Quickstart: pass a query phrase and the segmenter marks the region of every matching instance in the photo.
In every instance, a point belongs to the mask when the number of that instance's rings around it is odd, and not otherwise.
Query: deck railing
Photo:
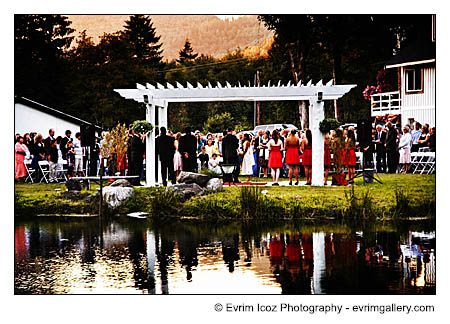
[[[371,115],[376,116],[388,114],[397,114],[401,113],[401,100],[399,90],[394,92],[376,93],[371,96]]]

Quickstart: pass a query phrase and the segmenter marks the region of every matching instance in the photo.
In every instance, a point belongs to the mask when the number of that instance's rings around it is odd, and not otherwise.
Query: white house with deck
[[[396,69],[398,77],[398,88],[396,91],[372,94],[371,98],[371,116],[400,115],[402,124],[412,124],[415,120],[422,124],[427,123],[431,126],[435,126],[436,92],[436,50],[434,20],[433,16],[432,32],[426,37],[420,37],[400,51],[397,55],[393,56],[385,65],[385,69]]]

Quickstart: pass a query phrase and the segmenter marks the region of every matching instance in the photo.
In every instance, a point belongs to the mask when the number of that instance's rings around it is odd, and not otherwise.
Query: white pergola
[[[186,87],[177,82],[176,87],[167,82],[167,87],[157,83],[156,87],[148,83],[144,86],[138,83],[135,89],[115,89],[123,98],[130,99],[146,104],[146,120],[153,125],[163,126],[167,128],[167,119],[168,103],[173,102],[203,102],[226,101],[267,101],[308,100],[310,105],[310,118],[309,122],[313,140],[313,147],[312,151],[313,163],[312,185],[323,186],[324,182],[324,166],[323,162],[324,148],[324,140],[319,128],[319,124],[324,118],[324,101],[339,99],[357,85],[333,85],[332,79],[324,85],[321,80],[314,86],[310,80],[305,86],[300,82],[296,85],[287,84],[282,86],[280,81],[276,86],[270,84],[258,87],[250,86],[231,86],[227,81],[223,87],[218,81],[214,88],[210,83],[205,87],[197,82],[197,88],[188,83]],[[155,141],[155,133],[151,132],[147,137],[146,146],[146,186],[156,186]],[[162,182],[160,175],[158,182]],[[162,168],[158,167],[159,173]],[[158,120],[155,119],[158,114]]]

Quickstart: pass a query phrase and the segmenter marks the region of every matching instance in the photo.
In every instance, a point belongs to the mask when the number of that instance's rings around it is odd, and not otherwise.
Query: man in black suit
[[[384,145],[386,141],[386,133],[387,132],[383,131],[382,127],[379,123],[376,127],[375,138],[376,150],[377,172],[377,173],[386,172],[386,149]]]
[[[182,156],[183,170],[190,172],[197,172],[197,157],[196,153],[197,147],[197,143],[196,136],[192,135],[190,127],[186,127],[185,131],[185,135],[181,136],[179,142],[179,151]]]
[[[71,136],[71,132],[70,130],[66,130],[65,133],[65,137],[63,138],[62,139],[60,143],[60,148],[62,156],[63,159],[66,160],[67,148],[67,143],[70,141],[72,141]]]
[[[175,147],[174,143],[175,139],[172,137],[167,135],[166,127],[160,127],[160,135],[156,139],[156,151],[159,157],[161,164],[161,170],[163,185],[167,187],[167,174],[170,180],[174,185],[176,183],[176,179],[174,169],[173,160],[175,152]]]
[[[128,175],[133,176],[138,176],[138,178],[132,180],[132,184],[135,186],[140,186],[140,178],[143,168],[143,156],[145,152],[145,147],[143,142],[139,134],[135,133],[131,130],[130,135],[128,142],[128,171],[129,169]]]
[[[385,125],[388,127],[388,132],[387,137],[385,142],[385,146],[387,155],[388,173],[395,173],[397,165],[396,164],[397,145],[396,141],[397,137],[397,132],[395,128],[393,126],[391,122],[389,122]]]
[[[227,134],[222,141],[223,163],[230,165],[234,164],[236,166],[233,175],[233,183],[239,183],[238,175],[239,177],[240,168],[238,154],[239,140],[236,136],[232,134],[233,130],[232,128],[229,128]]]

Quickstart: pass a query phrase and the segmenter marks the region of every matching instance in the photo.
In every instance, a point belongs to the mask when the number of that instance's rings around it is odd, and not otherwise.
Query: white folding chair
[[[57,180],[62,180],[67,181],[67,176],[66,176],[68,171],[67,162],[67,160],[63,160],[58,161],[57,174]]]
[[[40,161],[38,162],[39,166],[39,168],[42,174],[42,179],[41,177],[40,181],[41,183],[44,179],[46,183],[49,183],[49,179],[48,177],[50,172],[49,167],[49,162],[45,160],[44,161]]]
[[[414,171],[415,174],[423,174],[425,171],[426,166],[430,156],[428,152],[419,152],[419,159],[417,163],[417,166]]]
[[[417,152],[412,152],[411,155],[411,160],[409,168],[409,170],[411,173],[415,173],[415,171],[419,162],[421,158],[421,152],[420,154]]]
[[[425,153],[427,157],[426,162],[423,163],[423,167],[421,171],[421,174],[431,174],[432,170],[433,171],[435,163],[435,156],[433,152],[425,152]]]
[[[29,179],[31,182],[32,183],[34,183],[33,176],[36,171],[36,169],[33,169],[31,166],[31,162],[29,163],[25,163],[25,165],[27,172],[27,176],[25,180],[26,183]]]

